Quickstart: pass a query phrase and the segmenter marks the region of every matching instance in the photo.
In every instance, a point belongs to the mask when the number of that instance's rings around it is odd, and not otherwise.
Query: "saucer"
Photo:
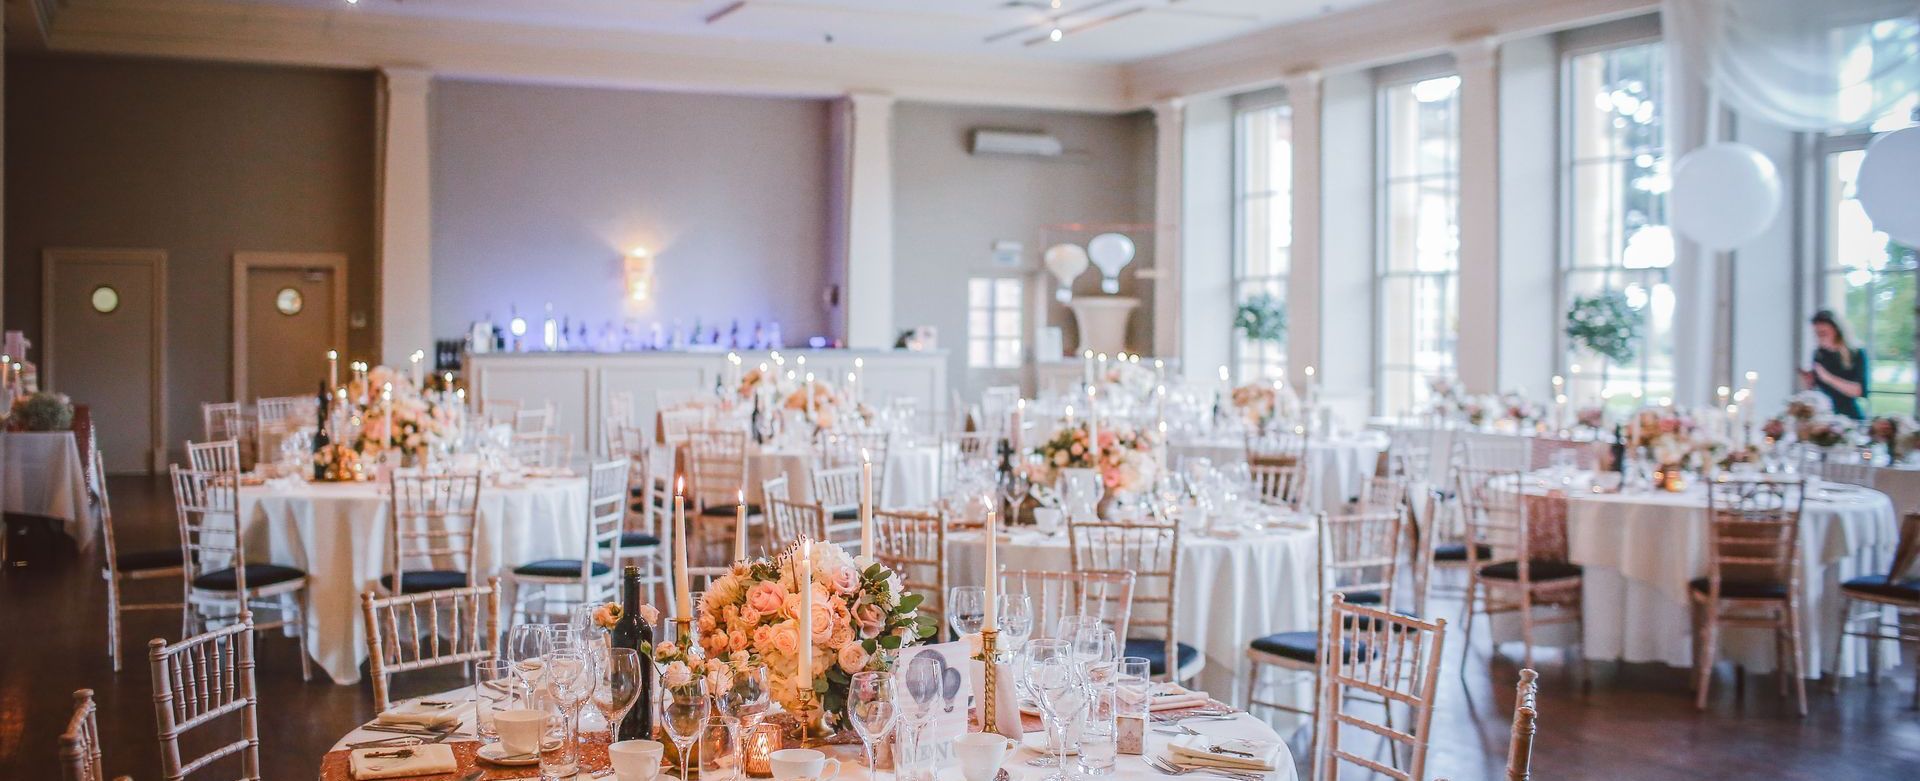
[[[510,757],[504,753],[503,745],[499,743],[492,743],[482,747],[475,752],[476,757],[494,764],[504,766],[528,766],[538,764],[539,760],[538,753],[523,754]]]

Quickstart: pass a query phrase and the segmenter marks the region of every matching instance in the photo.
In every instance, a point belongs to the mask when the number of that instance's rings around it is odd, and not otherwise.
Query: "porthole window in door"
[[[304,306],[304,299],[300,291],[292,287],[281,288],[275,296],[275,308],[283,315],[292,316],[301,312]]]
[[[95,311],[102,314],[108,314],[117,310],[120,304],[120,296],[114,287],[107,285],[99,285],[90,293],[90,304]]]

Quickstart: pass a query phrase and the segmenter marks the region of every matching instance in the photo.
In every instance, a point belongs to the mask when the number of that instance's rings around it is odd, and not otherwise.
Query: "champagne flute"
[[[848,692],[848,715],[863,742],[870,776],[878,778],[875,766],[874,745],[876,741],[883,740],[891,728],[897,715],[893,674],[888,672],[862,671],[851,676]]]
[[[578,740],[578,725],[581,708],[597,686],[592,658],[583,648],[565,648],[552,651],[545,657],[548,689],[559,707],[562,718],[559,745],[552,749],[542,748],[540,762],[542,775],[560,778],[569,777],[577,772],[579,763]]]
[[[985,610],[985,588],[980,586],[957,586],[949,589],[947,609],[950,625],[957,636],[979,633],[984,626]]]
[[[660,692],[660,722],[678,750],[680,759],[682,781],[687,781],[691,745],[708,720],[710,709],[703,677],[675,667],[680,663],[675,663],[661,673]],[[677,673],[686,675],[687,681],[672,682]]]
[[[1032,662],[1028,671],[1029,685],[1034,691],[1049,733],[1049,741],[1057,741],[1056,772],[1046,777],[1046,781],[1069,781],[1071,777],[1067,770],[1068,722],[1085,702],[1085,694],[1077,664],[1067,656],[1052,656]]]
[[[1067,640],[1056,638],[1043,638],[1030,641],[1022,653],[1017,657],[1018,663],[1015,678],[1016,689],[1021,693],[1024,699],[1038,706],[1041,700],[1040,690],[1035,686],[1031,672],[1035,666],[1056,658],[1066,658],[1070,653],[1070,644]],[[1044,768],[1060,766],[1053,755],[1043,752],[1028,760],[1026,764],[1031,767]],[[1043,722],[1045,714],[1043,709]]]
[[[1024,647],[1032,633],[1033,619],[1031,599],[1027,593],[1001,593],[998,598],[998,628],[1004,649],[1016,653]]]
[[[512,628],[509,635],[508,649],[515,666],[514,671],[523,688],[525,700],[522,704],[526,707],[533,708],[543,679],[544,657],[552,649],[551,640],[543,624],[522,624]]]

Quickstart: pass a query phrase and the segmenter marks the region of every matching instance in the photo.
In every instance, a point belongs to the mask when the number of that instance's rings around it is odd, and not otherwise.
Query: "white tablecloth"
[[[919,508],[931,505],[937,496],[940,461],[938,448],[933,447],[889,446],[881,488],[884,494],[879,498],[880,506],[888,508]],[[812,457],[807,451],[770,447],[748,455],[748,494],[751,501],[759,502],[763,480],[786,474],[791,494],[802,501],[810,501],[812,493],[810,465]]]
[[[382,489],[374,483],[304,483],[289,489],[250,487],[240,490],[240,516],[245,524],[250,559],[295,566],[307,571],[311,603],[304,634],[307,651],[337,684],[358,682],[360,666],[366,657],[359,594],[375,587],[380,576],[389,572],[387,520],[390,504]],[[515,487],[482,486],[479,499],[481,534],[476,541],[475,568],[477,580],[542,558],[580,558],[586,541],[586,479],[576,478],[531,480]]]
[[[0,432],[0,510],[9,513],[51,518],[62,522],[65,532],[83,552],[92,545],[94,524],[87,497],[86,477],[73,433],[69,431],[54,432]]]
[[[1692,614],[1688,597],[1688,581],[1706,575],[1708,523],[1705,492],[1697,485],[1682,493],[1595,494],[1573,490],[1568,497],[1569,558],[1583,566],[1584,654],[1589,659],[1663,663],[1678,667],[1692,666]],[[1841,493],[1809,495],[1801,516],[1803,657],[1809,678],[1834,665],[1833,653],[1841,609],[1840,581],[1885,568],[1899,529],[1892,505],[1883,494],[1863,489]],[[1733,629],[1722,632],[1719,657],[1760,673],[1774,669],[1773,637],[1766,630]],[[1839,675],[1864,672],[1864,647],[1855,641],[1853,650],[1840,656]],[[1514,622],[1495,622],[1498,640],[1517,640]]]
[[[1316,538],[1311,530],[1280,529],[1227,540],[1183,532],[1179,552],[1178,603],[1176,607],[1177,639],[1195,648],[1207,661],[1197,684],[1217,699],[1237,704],[1247,671],[1246,650],[1251,639],[1274,632],[1313,629],[1313,581],[1317,567]],[[1009,569],[1071,571],[1072,556],[1064,529],[1052,538],[1025,528],[1013,532],[1011,542],[1003,541],[998,552],[1000,566]],[[984,549],[979,531],[949,533],[947,568],[950,586],[983,585]]]
[[[1326,439],[1315,439],[1309,442],[1307,456],[1314,479],[1309,488],[1307,508],[1314,511],[1337,506],[1359,495],[1365,484],[1376,472],[1379,455],[1388,445],[1387,437],[1379,431],[1365,431]],[[1218,465],[1245,461],[1245,440],[1209,438],[1170,442],[1168,449],[1169,467],[1177,466],[1183,458],[1208,458]]]

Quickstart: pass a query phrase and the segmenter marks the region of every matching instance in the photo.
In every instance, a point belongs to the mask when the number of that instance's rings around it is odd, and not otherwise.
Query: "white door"
[[[345,256],[320,254],[239,253],[242,280],[238,286],[240,338],[245,341],[237,347],[236,379],[242,384],[235,397],[245,400],[269,397],[314,395],[327,378],[327,350],[345,351],[344,279],[339,279]],[[305,262],[313,265],[290,265]]]
[[[44,309],[45,348],[44,386],[88,406],[108,473],[144,473],[153,471],[163,458],[161,339],[164,314],[165,251],[155,250],[82,250],[54,249],[45,251]]]

